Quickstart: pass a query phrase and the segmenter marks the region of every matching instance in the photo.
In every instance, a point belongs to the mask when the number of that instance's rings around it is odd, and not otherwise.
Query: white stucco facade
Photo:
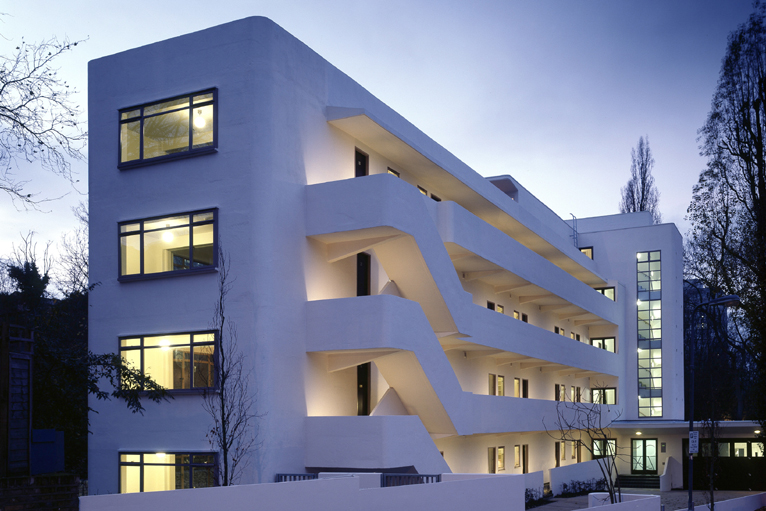
[[[193,255],[167,271],[125,270],[130,231],[144,219],[216,215],[204,232],[230,257],[233,286],[227,302],[229,319],[235,322],[257,402],[260,445],[240,482],[272,482],[277,472],[411,470],[421,473],[486,473],[492,469],[488,449],[505,447],[503,474],[554,468],[554,441],[544,430],[556,428],[556,388],[565,387],[566,400],[590,400],[592,387],[615,388],[616,404],[602,405],[604,418],[652,424],[683,419],[682,240],[674,224],[653,225],[647,213],[578,220],[577,247],[572,228],[509,176],[485,179],[268,18],[249,18],[96,60],[89,66],[90,266],[92,291],[89,316],[90,346],[95,353],[116,352],[128,345],[149,360],[149,344],[130,344],[126,339],[209,331],[219,283],[215,265]],[[206,432],[210,423],[199,392],[178,388],[169,402],[147,403],[144,415],[130,413],[120,401],[91,402],[88,487],[93,494],[120,492],[120,453],[210,453]],[[168,151],[167,157],[121,164],[121,111],[215,89],[215,143],[204,151]],[[637,253],[661,253],[661,376],[661,413],[641,418],[639,408]],[[358,296],[359,253],[369,254],[368,296]],[[150,234],[134,245],[149,268]],[[365,176],[355,177],[355,153],[366,156]],[[559,464],[570,465],[579,460],[568,443]],[[614,352],[591,345],[591,339],[614,339]],[[147,155],[150,119],[147,108],[141,118]],[[358,367],[370,363],[369,381],[360,382]],[[360,416],[359,383],[370,400]],[[513,457],[517,445],[526,452],[526,464]],[[614,287],[615,301],[595,290]],[[499,394],[498,377],[504,377],[504,396]],[[580,251],[591,246],[593,259]],[[591,458],[582,450],[581,463]]]

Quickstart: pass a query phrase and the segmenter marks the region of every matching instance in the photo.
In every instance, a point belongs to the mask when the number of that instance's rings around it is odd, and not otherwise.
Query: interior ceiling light
[[[198,109],[195,116],[194,121],[194,126],[200,129],[205,127],[206,123],[205,119],[202,115],[202,110]]]

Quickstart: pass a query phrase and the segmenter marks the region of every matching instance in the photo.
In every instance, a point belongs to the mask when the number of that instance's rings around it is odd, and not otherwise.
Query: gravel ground
[[[629,494],[639,494],[660,495],[662,503],[667,511],[687,510],[688,502],[688,491],[682,490],[676,490],[664,492],[654,489],[623,489],[623,492]],[[569,498],[558,498],[552,499],[551,503],[535,508],[535,511],[567,511],[587,508],[588,504],[588,500],[587,495]],[[756,491],[720,491],[715,494],[716,502],[742,497],[753,494],[760,493]],[[705,492],[699,491],[693,491],[693,498],[695,506],[707,504]]]

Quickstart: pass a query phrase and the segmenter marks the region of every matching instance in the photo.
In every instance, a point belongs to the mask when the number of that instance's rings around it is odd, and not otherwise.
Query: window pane
[[[193,109],[193,148],[199,148],[213,145],[213,105],[206,106]]]
[[[141,461],[141,457],[140,454],[122,454],[120,457],[120,461],[123,462],[135,462],[137,463]]]
[[[214,467],[192,467],[193,475],[193,488],[200,488],[211,487],[215,486],[214,471]]]
[[[193,215],[193,222],[196,223],[206,221],[212,221],[214,218],[213,212],[204,212],[206,213],[202,213]]]
[[[177,99],[151,105],[144,108],[144,115],[146,116],[189,106],[189,98],[187,97]]]
[[[182,110],[177,112],[173,112],[144,119],[144,159],[158,157],[189,150],[189,110]]]
[[[751,446],[752,456],[755,457],[763,457],[764,455],[764,444],[756,441],[752,441],[754,442],[751,442]]]
[[[183,269],[188,269],[189,247],[189,227],[180,228],[149,232],[144,234],[144,273],[148,274]]]
[[[133,224],[129,224],[121,225],[120,228],[120,232],[123,233],[138,231],[140,230],[140,223],[135,223]]]
[[[202,103],[208,101],[212,101],[213,99],[213,92],[201,95],[198,95],[193,98],[193,103],[195,104]]]
[[[189,215],[179,215],[144,221],[144,230],[148,231],[158,229],[182,226],[189,224]]]
[[[173,464],[176,462],[174,454],[160,453],[145,453],[144,456],[144,463],[157,464]]]
[[[121,246],[121,275],[132,275],[140,273],[140,235],[122,236],[120,240]]]
[[[214,227],[212,223],[207,225],[197,226],[193,227],[193,237],[194,241],[193,258],[193,267],[212,266],[214,261]]]
[[[120,161],[125,162],[140,159],[140,121],[133,121],[135,122],[122,123],[120,129],[120,148],[121,150]]]
[[[148,465],[144,464],[144,492],[160,491],[175,490],[175,466]]]
[[[177,348],[172,349],[173,367],[173,389],[187,389],[191,388],[191,348]]]
[[[140,117],[141,113],[140,107],[139,109],[132,110],[127,112],[122,112],[121,115],[121,120],[125,120],[130,119],[136,117]]]
[[[719,451],[719,456],[722,457],[729,457],[730,455],[730,444],[728,443],[721,443],[718,445]]]
[[[190,342],[190,335],[186,334],[175,334],[177,335],[150,336],[144,337],[144,346],[148,347],[152,347],[156,346],[165,347],[173,345],[188,345]]]
[[[140,466],[120,466],[120,493],[135,493],[140,492]]]
[[[130,339],[120,339],[121,347],[131,347],[140,346],[140,338],[134,338]]]
[[[193,342],[196,343],[205,343],[210,342],[210,343],[214,342],[214,334],[212,333],[208,333],[206,334],[195,334],[193,337]]]
[[[156,382],[164,387],[171,389],[173,388],[173,351],[168,347],[161,347],[157,348],[144,349],[144,373]]]
[[[141,350],[124,350],[120,352],[123,359],[124,358],[130,367],[140,371],[141,369]]]
[[[186,489],[190,487],[190,472],[189,474],[190,467],[186,465],[175,466],[175,489]]]
[[[747,457],[747,442],[735,442],[734,445],[734,457]]]

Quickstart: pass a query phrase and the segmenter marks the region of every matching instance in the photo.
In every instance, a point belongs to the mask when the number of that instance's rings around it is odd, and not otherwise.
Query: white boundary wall
[[[338,478],[304,481],[169,491],[161,492],[80,497],[80,511],[144,511],[148,509],[182,509],[186,511],[208,511],[212,509],[224,509],[228,511],[286,511],[293,510],[332,511],[399,511],[403,509],[438,509],[442,511],[463,511],[467,509],[501,509],[511,511],[524,511],[524,478],[517,475],[496,475],[488,477],[477,474],[475,478],[387,488],[366,488],[359,477],[345,475]],[[461,476],[467,478],[472,476],[467,473]]]
[[[766,493],[758,493],[760,494],[751,495],[735,499],[732,499],[715,503],[715,511],[754,511],[762,507],[766,506]],[[695,510],[704,511],[709,511],[709,505],[701,505],[695,506]]]
[[[622,503],[610,504],[609,493],[598,493],[592,493],[588,495],[588,508],[598,507],[600,511],[660,511],[661,507],[661,496],[630,494],[622,493]]]
[[[586,482],[592,479],[600,480],[604,478],[597,460],[593,460],[550,469],[549,473],[551,490],[554,496],[561,495],[563,484],[569,484],[574,481]]]

